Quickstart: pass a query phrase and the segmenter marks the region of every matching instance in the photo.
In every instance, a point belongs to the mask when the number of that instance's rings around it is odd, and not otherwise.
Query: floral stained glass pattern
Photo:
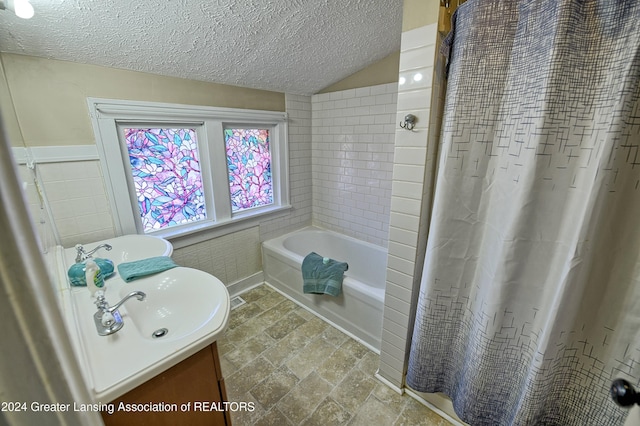
[[[250,208],[268,205],[273,203],[273,191],[272,184],[270,142],[268,129],[224,129],[232,211],[235,212]]]
[[[143,128],[128,128],[124,130],[143,229],[147,232],[196,221],[206,218],[206,213],[198,153],[196,133],[194,129]]]

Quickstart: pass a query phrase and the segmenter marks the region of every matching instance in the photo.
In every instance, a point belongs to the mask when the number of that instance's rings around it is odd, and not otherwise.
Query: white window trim
[[[106,191],[112,205],[114,225],[118,235],[144,233],[139,216],[135,194],[131,193],[128,154],[120,139],[119,128],[131,123],[167,125],[197,125],[198,144],[201,164],[210,166],[202,168],[203,185],[209,185],[213,193],[206,193],[207,205],[207,220],[172,227],[156,231],[150,234],[170,239],[187,236],[207,230],[219,230],[227,228],[227,232],[215,232],[219,235],[238,230],[238,222],[244,222],[249,226],[253,226],[256,218],[275,213],[287,211],[291,208],[288,177],[288,141],[287,112],[279,112],[171,104],[150,102],[87,98],[98,154],[102,165]],[[230,202],[214,202],[213,197],[221,197],[229,194],[228,179],[214,179],[210,169],[224,169],[226,174],[226,156],[215,155],[217,146],[212,147],[205,142],[223,139],[223,128],[233,127],[262,126],[271,127],[271,167],[275,200],[272,205],[231,213]]]

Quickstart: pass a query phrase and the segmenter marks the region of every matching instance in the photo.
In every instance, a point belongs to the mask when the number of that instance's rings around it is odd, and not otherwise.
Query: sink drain
[[[156,338],[160,338],[168,334],[168,329],[164,328],[162,328],[157,330],[152,333],[152,337],[158,339]]]

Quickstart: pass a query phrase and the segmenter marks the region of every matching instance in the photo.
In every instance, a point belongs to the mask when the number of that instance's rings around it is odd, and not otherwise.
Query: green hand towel
[[[331,259],[325,258],[314,252],[313,252],[304,257],[301,267],[303,278],[303,292],[314,294],[326,294],[334,296],[338,296],[341,290],[344,273],[348,268],[348,264]]]
[[[137,261],[125,263],[118,265],[118,271],[120,275],[126,282],[130,282],[136,279],[161,272],[178,266],[170,257],[164,256],[158,256]]]

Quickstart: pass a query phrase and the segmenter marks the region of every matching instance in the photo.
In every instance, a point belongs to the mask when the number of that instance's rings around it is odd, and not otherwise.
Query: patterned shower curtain
[[[469,0],[458,9],[449,41],[449,75],[439,163],[430,230],[406,380],[409,387],[422,392],[443,392],[452,398],[457,415],[472,425],[622,425],[627,411],[615,405],[608,394],[612,380],[620,377],[640,386],[640,1],[628,0]]]

